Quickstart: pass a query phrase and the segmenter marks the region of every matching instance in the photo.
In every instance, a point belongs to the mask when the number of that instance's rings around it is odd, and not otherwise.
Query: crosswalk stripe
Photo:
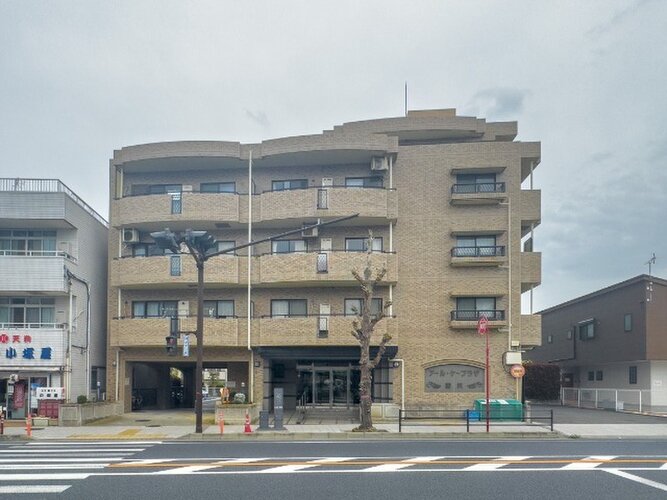
[[[71,485],[16,485],[12,486],[0,486],[0,494],[28,494],[51,493],[61,493],[71,487]]]
[[[573,461],[573,463],[567,465],[561,468],[567,470],[587,470],[596,468],[604,462],[616,458],[616,456],[600,456],[596,455],[587,457],[581,461]]]
[[[123,457],[111,457],[83,458],[57,458],[50,457],[46,458],[22,458],[0,459],[0,464],[11,463],[71,463],[109,462],[122,461]]]
[[[65,441],[64,442],[48,441],[45,442],[41,441],[31,441],[20,446],[37,447],[45,447],[62,446],[67,447],[74,446],[78,447],[93,446],[106,446],[110,445],[133,446],[143,445],[150,446],[164,443],[161,441],[127,441],[123,440],[122,442],[114,441],[97,441],[89,443],[79,442],[73,443]]]
[[[35,474],[4,474],[0,475],[0,481],[25,481],[38,480],[42,481],[47,480],[80,480],[88,478],[91,474],[89,473],[69,473],[49,474],[33,473]]]
[[[398,463],[384,464],[371,467],[363,469],[364,472],[387,472],[396,471],[408,467],[415,465],[415,462],[429,462],[437,460],[443,457],[425,456],[427,457],[416,457],[403,460],[402,463]]]
[[[67,448],[60,449],[42,449],[38,450],[32,449],[13,449],[9,450],[1,449],[0,453],[5,454],[27,454],[60,453],[118,453],[137,452],[144,451],[146,448]]]
[[[509,464],[508,462],[520,461],[525,460],[532,457],[528,456],[505,456],[496,458],[494,461],[472,465],[463,469],[467,471],[485,471],[496,470]]]
[[[74,469],[102,469],[109,465],[108,461],[107,463],[88,463],[86,464],[80,463],[62,464],[64,463],[56,464],[18,464],[12,465],[0,464],[0,470],[34,470],[37,468],[40,470]]]

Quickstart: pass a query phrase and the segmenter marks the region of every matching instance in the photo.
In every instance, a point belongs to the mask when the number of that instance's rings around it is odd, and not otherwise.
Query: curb
[[[189,434],[173,439],[177,441],[234,441],[238,442],[245,441],[294,441],[327,440],[354,441],[365,440],[372,441],[395,440],[408,440],[439,439],[443,440],[492,439],[534,438],[545,439],[560,439],[567,437],[557,431],[551,432],[517,432],[513,433],[503,432],[481,433],[394,433],[383,432],[373,433],[349,432],[298,433],[262,431],[249,434],[238,433],[221,435],[217,434]]]

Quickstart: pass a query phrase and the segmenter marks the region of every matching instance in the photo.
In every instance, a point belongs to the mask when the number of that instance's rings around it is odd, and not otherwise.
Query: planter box
[[[252,404],[221,404],[219,401],[216,405],[215,416],[215,423],[219,424],[221,418],[223,418],[225,424],[232,425],[243,425],[245,421],[246,410],[250,417],[251,423],[255,423],[258,421],[260,408],[259,405]]]
[[[74,404],[64,404],[60,405],[58,420],[58,426],[81,426],[92,421],[107,417],[121,415],[123,414],[123,406],[122,402],[114,402],[112,403],[104,402],[98,403]]]
[[[47,417],[33,417],[32,422],[32,426],[35,427],[48,427],[49,425],[49,420],[51,420]]]
[[[400,406],[396,404],[392,403],[373,403],[371,409],[371,416],[374,422],[396,422],[398,418],[399,410]]]

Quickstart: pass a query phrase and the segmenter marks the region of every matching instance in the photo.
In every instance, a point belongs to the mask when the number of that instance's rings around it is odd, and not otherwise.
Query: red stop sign
[[[478,323],[478,332],[481,336],[488,333],[488,320],[486,316],[483,315],[479,318]]]

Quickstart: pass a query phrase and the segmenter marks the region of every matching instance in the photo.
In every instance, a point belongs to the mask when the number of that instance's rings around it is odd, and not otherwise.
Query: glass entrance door
[[[349,407],[359,403],[356,388],[352,387],[355,382],[358,386],[358,370],[354,370],[350,366],[342,367],[329,367],[301,365],[297,367],[299,374],[299,394],[304,395],[304,402],[309,405],[325,406],[332,407],[336,406]]]
[[[349,400],[349,379],[347,370],[331,370],[332,389],[331,402],[334,405],[343,405],[348,406]]]

